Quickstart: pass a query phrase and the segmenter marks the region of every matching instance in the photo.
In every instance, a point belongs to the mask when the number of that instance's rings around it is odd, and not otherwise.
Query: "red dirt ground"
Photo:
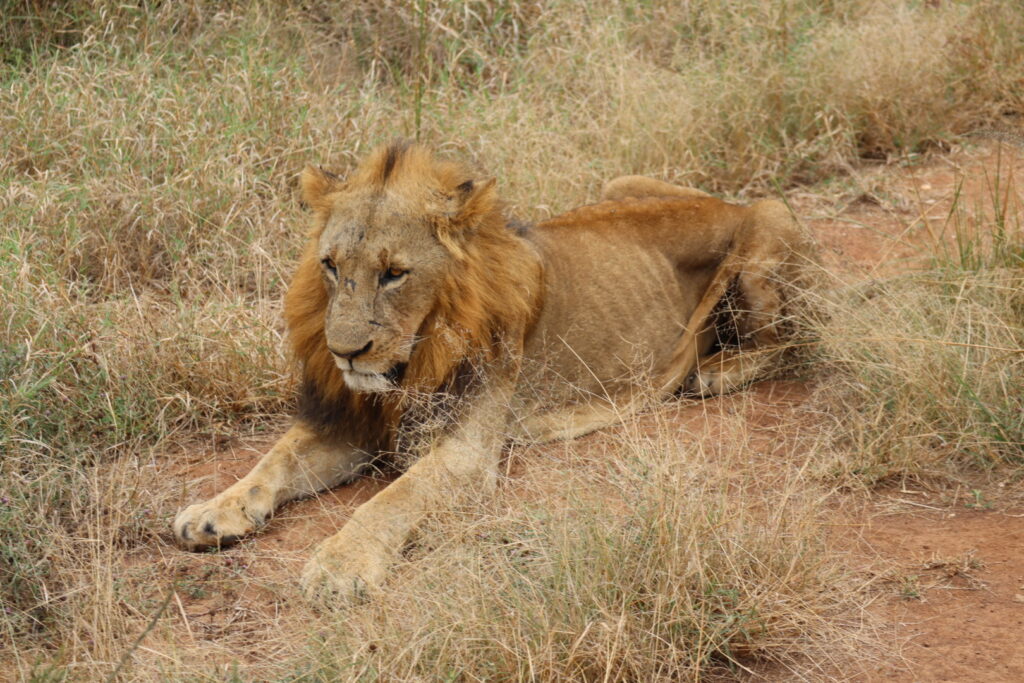
[[[1024,681],[1024,542],[1024,514],[1001,511],[965,509],[964,503],[929,509],[919,500],[911,501],[919,512],[873,512],[866,521],[861,536],[865,551],[894,566],[897,574],[890,581],[893,590],[885,591],[871,608],[887,623],[894,641],[902,647],[903,663],[878,669],[879,680],[914,681]],[[892,497],[902,500],[909,496],[897,495]]]
[[[848,551],[850,563],[862,574],[873,601],[868,611],[882,623],[883,639],[889,651],[836,673],[838,679],[902,681],[1024,681],[1024,508],[1015,484],[1000,485],[987,479],[952,492],[948,487],[929,489],[919,481],[869,495],[851,494],[837,506],[836,543]],[[949,235],[948,208],[962,178],[961,194],[970,202],[985,199],[997,170],[1003,177],[1024,172],[1024,154],[1017,148],[989,143],[917,165],[890,166],[856,176],[844,202],[814,194],[790,196],[794,209],[809,222],[824,247],[826,266],[856,277],[868,278],[905,269],[925,258],[924,246]],[[197,590],[178,604],[183,621],[195,641],[239,635],[230,653],[246,661],[244,635],[248,614],[288,611],[276,589],[287,592],[315,544],[345,523],[353,508],[386,485],[387,479],[370,479],[287,507],[276,516],[261,535],[231,553],[190,555],[173,549],[168,537],[131,557],[131,566],[155,566],[157,571],[195,577],[212,585],[227,573],[243,571],[259,581],[246,583],[240,592]],[[657,417],[675,420],[682,430],[713,430],[715,412],[746,411],[756,441],[764,446],[769,459],[754,466],[771,466],[773,429],[781,413],[800,409],[811,393],[800,381],[765,382],[751,389],[755,400],[733,397],[667,406]],[[162,476],[190,483],[181,504],[206,498],[247,472],[270,442],[261,440],[220,451],[175,459]],[[531,459],[557,457],[557,449],[540,447],[517,454],[510,469],[513,477],[530,477]],[[766,670],[757,679],[792,680],[793,675]],[[586,437],[600,451],[602,435]]]
[[[869,610],[884,621],[888,639],[901,658],[877,667],[865,680],[908,681],[1024,681],[1024,508],[1020,504],[1019,483],[982,481],[972,490],[928,492],[923,485],[908,484],[902,489],[881,492],[862,508],[853,558],[883,569],[878,576],[880,592]],[[970,212],[989,205],[997,177],[1013,189],[1018,215],[1024,195],[1011,181],[1024,173],[1024,152],[1018,147],[987,144],[972,152],[962,152],[918,166],[882,173],[880,187],[836,216],[811,221],[833,269],[870,276],[902,270],[921,258],[920,247],[951,236],[950,206],[957,189]],[[816,198],[809,198],[807,208],[811,216]]]

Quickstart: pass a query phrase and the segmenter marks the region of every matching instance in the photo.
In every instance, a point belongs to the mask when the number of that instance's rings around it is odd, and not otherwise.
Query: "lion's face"
[[[448,253],[434,235],[428,220],[429,215],[415,198],[392,192],[384,193],[354,190],[338,193],[319,242],[319,255],[323,278],[330,298],[324,324],[327,345],[349,388],[363,393],[388,390],[399,377],[417,341],[416,334],[432,308],[445,271]]]

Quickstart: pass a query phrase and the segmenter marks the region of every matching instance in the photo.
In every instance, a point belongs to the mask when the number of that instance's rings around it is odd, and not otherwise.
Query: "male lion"
[[[302,573],[308,594],[333,593],[347,598],[379,585],[416,523],[457,487],[487,490],[495,485],[501,448],[508,438],[543,440],[574,437],[611,423],[647,398],[668,395],[682,389],[705,395],[725,392],[758,377],[780,352],[791,286],[806,270],[814,244],[778,201],[759,201],[748,207],[733,206],[699,192],[644,178],[619,178],[605,187],[605,199],[523,230],[509,224],[491,181],[477,182],[462,165],[436,160],[424,148],[401,143],[378,149],[346,180],[310,167],[301,176],[302,195],[314,212],[313,230],[284,304],[293,352],[302,363],[302,384],[295,423],[246,476],[210,500],[180,511],[172,527],[179,541],[190,550],[227,545],[260,526],[282,503],[351,480],[382,453],[405,453],[414,459],[403,475],[356,510],[344,528],[321,544]]]

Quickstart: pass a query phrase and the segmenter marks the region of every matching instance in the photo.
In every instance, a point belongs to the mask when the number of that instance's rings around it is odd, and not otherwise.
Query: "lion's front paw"
[[[219,496],[205,502],[189,506],[178,514],[173,523],[173,530],[178,543],[190,550],[225,547],[231,545],[263,523],[267,513],[248,508],[237,496],[224,497]]]
[[[382,558],[363,552],[341,549],[330,539],[319,547],[303,570],[301,581],[302,588],[308,599],[314,602],[324,604],[347,604],[368,598],[378,589],[384,578],[388,563]]]

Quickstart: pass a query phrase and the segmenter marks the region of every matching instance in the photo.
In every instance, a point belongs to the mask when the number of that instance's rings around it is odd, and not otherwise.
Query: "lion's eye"
[[[404,269],[396,267],[391,267],[382,273],[380,279],[381,284],[386,284],[398,281],[406,275],[408,271]]]
[[[330,257],[325,257],[321,262],[325,269],[333,276],[337,279],[337,271],[336,266],[334,262]]]

